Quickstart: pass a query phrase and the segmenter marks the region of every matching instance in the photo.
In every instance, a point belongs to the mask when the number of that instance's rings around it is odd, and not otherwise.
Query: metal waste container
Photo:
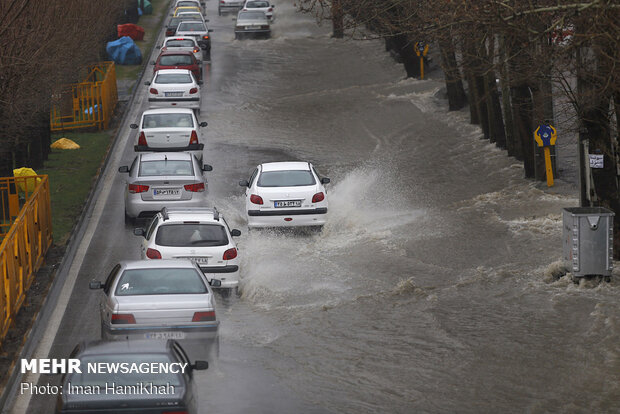
[[[592,275],[610,276],[613,268],[613,221],[614,211],[601,207],[573,207],[563,209],[563,248],[564,260],[569,262],[572,274],[576,277],[580,277]]]

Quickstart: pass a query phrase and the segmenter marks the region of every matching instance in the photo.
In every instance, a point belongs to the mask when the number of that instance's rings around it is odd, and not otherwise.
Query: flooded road
[[[403,67],[393,62],[379,41],[350,41],[330,39],[328,28],[317,28],[311,17],[296,14],[291,6],[279,1],[273,39],[266,41],[232,41],[221,18],[211,20],[219,42],[229,42],[216,48],[207,95],[210,143],[207,150],[215,154],[212,188],[217,204],[235,225],[244,228],[242,190],[231,180],[218,180],[218,174],[246,176],[260,162],[293,159],[310,160],[331,180],[329,221],[321,234],[283,234],[275,232],[252,232],[239,242],[243,260],[242,297],[226,311],[222,334],[223,361],[236,359],[229,349],[252,347],[253,357],[307,401],[313,401],[327,412],[613,412],[620,409],[620,327],[619,282],[576,286],[566,277],[556,281],[552,276],[561,256],[561,207],[578,205],[573,183],[559,183],[557,190],[542,191],[539,184],[524,180],[521,165],[481,139],[479,128],[468,125],[466,113],[448,113],[441,95],[442,78],[421,81],[404,78]]]
[[[389,57],[380,41],[352,41],[331,39],[328,27],[318,27],[311,16],[297,14],[290,2],[277,1],[272,40],[234,40],[232,15],[217,16],[216,3],[207,3],[213,36],[212,62],[204,89],[201,117],[209,123],[204,159],[215,168],[209,175],[210,197],[232,227],[240,229],[241,297],[219,302],[221,355],[198,380],[202,413],[343,413],[620,412],[620,283],[616,276],[611,283],[574,285],[568,276],[556,280],[552,273],[561,267],[561,208],[578,205],[573,183],[558,181],[554,190],[524,179],[521,165],[481,138],[481,130],[467,123],[467,113],[447,113],[440,75],[427,81],[404,79],[404,69]],[[236,184],[261,162],[308,159],[330,180],[328,221],[322,232],[246,231],[243,189]],[[138,241],[122,223],[122,179],[118,177],[79,279],[52,353],[57,357],[66,356],[79,339],[98,339],[99,327],[95,294],[87,289],[87,280],[105,275],[118,260],[139,258]],[[35,398],[29,412],[43,412],[50,400]],[[133,159],[131,138],[124,149],[122,166]]]

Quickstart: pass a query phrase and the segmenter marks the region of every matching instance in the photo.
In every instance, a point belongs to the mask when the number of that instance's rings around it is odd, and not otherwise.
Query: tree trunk
[[[440,53],[441,53],[442,65],[445,76],[447,94],[450,111],[460,110],[467,104],[467,97],[463,85],[455,54],[454,46],[451,37],[447,37],[439,41]]]
[[[341,0],[332,0],[331,12],[332,18],[332,31],[333,29],[332,37],[337,38],[344,38],[344,14],[342,9]]]
[[[510,80],[508,76],[508,66],[506,62],[506,43],[505,39],[502,35],[499,40],[500,66],[500,85],[502,93],[502,109],[505,126],[506,146],[509,156],[513,156],[520,160],[523,159],[520,150],[515,141],[514,130],[512,115],[512,110],[510,100]]]
[[[511,88],[511,96],[512,100],[511,104],[513,111],[513,117],[516,141],[520,147],[523,158],[525,175],[526,178],[535,178],[534,143],[532,125],[532,117],[533,105],[530,90],[527,84],[522,84]]]

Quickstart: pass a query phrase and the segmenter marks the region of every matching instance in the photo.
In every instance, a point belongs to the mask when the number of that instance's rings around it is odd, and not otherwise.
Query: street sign
[[[427,54],[429,49],[429,45],[424,42],[416,42],[414,46],[414,50],[417,56],[420,57],[420,79],[424,80],[424,58]]]
[[[602,154],[589,154],[589,160],[590,168],[595,168],[600,169],[604,168],[604,155]]]
[[[535,129],[534,136],[536,142],[539,147],[543,147],[547,182],[548,187],[554,186],[553,172],[550,153],[550,147],[555,145],[557,138],[557,131],[551,124],[541,124]]]

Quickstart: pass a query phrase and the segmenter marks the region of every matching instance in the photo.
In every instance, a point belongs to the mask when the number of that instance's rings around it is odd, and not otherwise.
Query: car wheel
[[[237,33],[235,33],[235,39],[238,40],[240,39],[240,35]]]
[[[222,13],[220,8],[218,6],[218,15],[221,16],[222,16]]]

